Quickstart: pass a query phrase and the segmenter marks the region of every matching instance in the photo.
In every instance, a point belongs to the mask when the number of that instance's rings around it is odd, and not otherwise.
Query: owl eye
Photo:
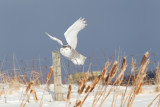
[[[67,48],[66,50],[68,50]]]

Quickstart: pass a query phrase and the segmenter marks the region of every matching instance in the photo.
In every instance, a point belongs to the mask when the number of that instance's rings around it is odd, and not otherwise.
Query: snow
[[[3,93],[0,97],[0,107],[20,107],[20,105],[22,101],[23,95],[24,97],[26,87],[17,89],[11,93],[9,92],[9,88],[10,89],[8,85],[1,84],[0,87],[0,91],[4,89],[5,93],[6,91],[6,97]],[[150,86],[145,85],[144,87],[143,85],[143,93],[139,94],[136,96],[134,101],[132,107],[147,107],[154,98],[159,94],[160,94],[159,92],[155,92],[155,87],[157,86],[148,85]],[[52,84],[49,89],[51,89],[46,91],[45,90],[43,101],[43,107],[54,107],[52,106],[59,107],[65,107],[66,105],[66,101],[55,101],[53,100],[54,96],[54,85]],[[26,107],[39,107],[40,100],[42,96],[43,92],[45,86],[41,86],[39,87],[34,87],[35,90],[37,95],[38,101],[38,103],[35,102],[33,97],[31,94],[29,103],[26,104]],[[89,95],[83,105],[83,107],[91,107],[93,102],[96,91],[98,91],[98,88],[96,87],[93,92]],[[70,107],[73,107],[75,103],[77,96],[77,92],[78,86],[76,85],[72,85],[71,98],[71,103]],[[119,92],[120,92],[116,102],[116,107],[120,107],[121,103],[122,94],[125,90],[126,88],[122,86],[121,86],[119,90]],[[103,105],[103,107],[109,107],[111,106],[114,92],[114,89],[109,96],[105,101]],[[63,89],[62,90],[64,94],[64,97],[65,99],[68,91],[68,85],[63,85]],[[157,101],[157,99],[153,104],[152,106],[154,106]],[[127,87],[129,88],[126,90],[130,90],[131,87]],[[111,85],[107,88],[110,89]],[[99,103],[97,106],[98,107]],[[127,92],[128,95],[128,91]]]

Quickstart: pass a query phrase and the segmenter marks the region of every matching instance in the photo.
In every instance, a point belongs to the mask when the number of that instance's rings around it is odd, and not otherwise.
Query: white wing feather
[[[87,26],[85,19],[81,18],[79,19],[70,26],[64,34],[65,37],[68,44],[74,49],[76,48],[77,44],[77,38],[78,32],[84,28],[85,28],[86,24]]]
[[[49,32],[45,32],[46,35],[50,37],[50,39],[57,41],[59,44],[63,45],[63,42],[59,39],[50,35],[50,34],[47,33]]]

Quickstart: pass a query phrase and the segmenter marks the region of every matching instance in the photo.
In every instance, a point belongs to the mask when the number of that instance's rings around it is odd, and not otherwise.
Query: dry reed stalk
[[[114,105],[114,107],[115,107],[116,102],[117,98],[119,94],[120,85],[122,82],[124,77],[124,73],[123,73],[118,81],[117,80],[116,86],[119,86],[118,87],[118,89],[115,89],[119,91],[117,92],[115,92],[115,97],[113,98],[112,102],[115,102]],[[123,71],[125,68],[122,69],[122,70]],[[112,104],[112,106],[113,106],[113,105]],[[117,87],[116,87],[116,88],[117,88]]]
[[[53,69],[53,66],[50,66],[49,72],[47,77],[46,86],[43,91],[42,97],[40,103],[39,107],[42,107],[43,102],[42,99],[43,101],[44,92],[45,92],[48,85],[48,83],[50,79]]]
[[[101,88],[101,92],[99,94],[98,98],[95,98],[98,96],[95,97],[93,102],[92,106],[95,106],[97,104],[101,97],[104,97],[105,93],[105,91],[113,78],[115,76],[116,72],[118,69],[117,65],[117,61],[115,61],[112,66],[106,78],[105,79],[106,84],[107,83],[105,87],[102,89]]]
[[[103,104],[105,100],[109,95],[112,91],[113,89],[113,85],[110,90],[109,90],[107,94],[104,98],[103,97],[101,102],[99,106],[100,107],[102,107],[102,103]]]
[[[121,107],[123,107],[125,106],[122,106],[123,105],[123,101],[125,103],[127,100],[124,101],[125,95],[126,95],[127,89],[128,88],[131,77],[132,73],[131,74],[128,81],[125,91],[124,95],[123,96],[121,101]],[[127,97],[126,99],[128,99]],[[129,97],[129,96],[128,95],[128,97]],[[124,105],[125,105],[126,104],[124,104]]]
[[[116,91],[114,93],[112,103],[111,107],[113,107],[114,104],[114,107],[115,107],[115,106],[117,99],[118,96],[120,91],[119,91],[120,89],[120,87],[119,87],[121,83],[119,82],[116,84],[119,86],[116,86],[116,90],[119,90],[118,91],[118,92]]]
[[[113,97],[111,107],[113,107],[113,106],[116,96],[117,93],[115,91]],[[116,89],[117,91],[117,86]]]
[[[86,72],[84,78],[81,79],[79,83],[78,90],[78,94],[80,95],[83,91],[86,85],[85,85],[88,79],[89,72]]]
[[[151,102],[147,107],[150,107],[157,98],[160,97],[160,94],[158,94]],[[159,98],[159,100],[160,100],[160,99]]]
[[[83,79],[83,84],[80,91],[80,95],[82,93],[86,86],[86,82],[87,82],[89,74],[89,72],[87,72],[86,71],[85,76]]]
[[[80,104],[81,107],[88,96],[93,90],[98,82],[101,78],[101,75],[99,75],[93,82],[90,86],[87,87],[88,91],[85,90],[86,93],[87,91],[87,93]],[[89,87],[90,87],[90,88],[89,89]]]
[[[155,72],[156,76],[155,80],[156,90],[154,91],[159,92],[160,92],[160,74],[159,63],[158,61],[158,65],[156,67]]]
[[[79,101],[79,98],[82,93],[84,90],[86,86],[86,83],[88,79],[89,73],[89,69],[87,73],[86,71],[84,78],[81,79],[79,83],[78,89],[77,93],[78,91],[76,102],[77,105],[78,102],[77,101]]]
[[[106,96],[105,95],[104,93],[102,99],[102,100],[100,104],[100,107],[101,107],[104,102],[109,95],[113,89],[113,87],[118,81],[120,79],[119,83],[117,84],[120,85],[123,79],[124,71],[125,71],[127,67],[126,62],[126,57],[124,57],[123,60],[121,68],[121,72],[120,73],[117,77],[113,84],[112,85],[112,86]],[[115,74],[112,74],[111,80],[112,79]],[[118,66],[115,70],[115,73],[118,69]],[[105,93],[106,88],[104,91]]]
[[[131,105],[133,102],[136,94],[138,94],[141,88],[143,80],[145,76],[145,73],[144,72],[149,62],[149,58],[144,65],[143,64],[142,70],[136,84],[135,90],[132,98]]]
[[[135,71],[136,59],[135,61],[132,57],[132,64],[131,69],[131,73],[133,73],[134,77],[134,81],[135,79],[135,75],[136,69]]]
[[[139,78],[137,82],[137,84],[136,88],[135,93],[138,94],[140,89],[141,89],[142,83],[145,76],[145,72],[146,68],[149,63],[149,58],[143,66],[141,70],[141,72]]]
[[[85,73],[84,82],[87,82],[89,74],[89,71]]]
[[[131,106],[132,105],[135,98],[136,94],[135,92],[139,92],[141,85],[141,84],[143,81],[145,74],[144,76],[144,72],[146,68],[149,63],[149,58],[145,63],[144,65],[140,66],[140,68],[135,81],[134,84],[133,84],[131,89],[129,93],[128,102],[127,106]],[[135,90],[134,88],[135,86]]]
[[[25,106],[25,104],[23,104],[28,92],[31,88],[31,87],[33,84],[32,80],[28,85],[25,92],[26,92],[26,93],[23,98],[21,103],[20,107]]]
[[[108,60],[105,64],[105,66],[102,71],[101,75],[101,79],[102,83],[103,83],[105,75],[106,75],[107,69],[109,64]],[[97,91],[94,97],[94,102],[93,100],[92,106],[94,106],[94,104],[96,101],[98,97],[98,95],[101,95],[102,91],[101,91],[103,88],[102,86],[101,89],[99,84],[98,89],[99,91],[100,89],[100,92]]]

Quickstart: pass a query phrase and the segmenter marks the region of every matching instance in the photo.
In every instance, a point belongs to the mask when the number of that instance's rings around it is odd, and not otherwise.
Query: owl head
[[[71,47],[68,45],[63,45],[60,49],[60,53],[64,56],[69,57],[71,54]]]

